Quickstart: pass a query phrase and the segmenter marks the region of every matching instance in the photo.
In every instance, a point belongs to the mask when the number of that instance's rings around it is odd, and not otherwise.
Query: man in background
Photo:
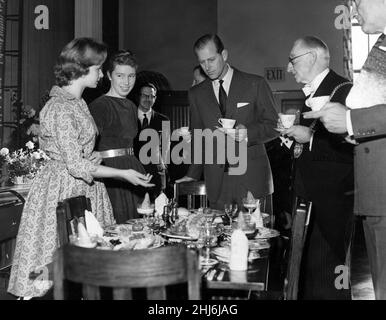
[[[140,151],[143,146],[149,142],[150,138],[146,141],[139,141],[139,137],[142,131],[146,129],[152,129],[158,132],[160,139],[160,143],[161,145],[162,122],[165,121],[169,121],[168,117],[152,109],[157,99],[157,88],[151,83],[144,83],[139,90],[138,121],[138,133],[134,142],[134,152],[138,159],[142,162],[139,156]],[[166,166],[161,156],[161,149],[160,146],[157,150],[157,156],[159,160],[160,164],[154,164],[152,163],[144,165],[146,172],[154,176],[151,181],[155,184],[155,187],[150,190],[152,200],[160,194],[160,192],[166,188]]]
[[[354,155],[355,195],[354,213],[363,217],[363,224],[368,255],[376,299],[386,299],[386,173],[385,169],[386,155],[386,44],[385,36],[386,30],[386,0],[354,0],[354,8],[353,12],[362,28],[363,32],[370,34],[382,33],[372,49],[353,87],[344,103],[329,102],[319,111],[313,111],[304,115],[305,118],[319,118],[330,132],[347,135],[347,140],[356,144]]]

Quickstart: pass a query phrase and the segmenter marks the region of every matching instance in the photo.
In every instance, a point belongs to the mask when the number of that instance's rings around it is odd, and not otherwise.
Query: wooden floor
[[[356,230],[353,244],[352,263],[351,275],[352,291],[352,300],[374,300],[374,294],[366,251],[362,226],[359,220],[356,224]],[[4,285],[0,280],[0,300],[16,300],[13,296],[8,294]],[[52,299],[52,295],[47,296],[49,297],[39,299]]]

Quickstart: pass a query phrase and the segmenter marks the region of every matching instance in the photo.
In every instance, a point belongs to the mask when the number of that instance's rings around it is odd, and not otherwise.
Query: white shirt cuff
[[[309,145],[309,151],[311,151],[313,142],[314,132],[315,131],[312,131],[310,140]]]
[[[354,136],[353,125],[352,127],[351,116],[351,110],[347,110],[349,111],[346,111],[346,121],[347,131],[349,136]]]

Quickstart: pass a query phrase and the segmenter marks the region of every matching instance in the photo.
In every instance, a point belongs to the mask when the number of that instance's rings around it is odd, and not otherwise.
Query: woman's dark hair
[[[111,56],[108,60],[106,71],[110,73],[110,74],[114,71],[116,66],[119,65],[127,65],[132,67],[136,70],[138,68],[138,64],[134,54],[127,50],[125,51],[121,50]]]
[[[58,59],[54,69],[56,84],[61,87],[71,84],[70,82],[88,74],[89,70],[89,67],[103,64],[107,55],[107,47],[102,43],[100,43],[90,38],[76,38],[66,45],[63,49]]]

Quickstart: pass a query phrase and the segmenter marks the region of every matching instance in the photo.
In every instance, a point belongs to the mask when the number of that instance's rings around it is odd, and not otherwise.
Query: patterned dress
[[[91,172],[96,171],[96,166],[88,160],[94,148],[97,129],[92,117],[85,102],[76,98],[59,87],[54,86],[50,94],[51,98],[41,111],[40,116],[41,133],[40,138],[40,147],[48,154],[51,159],[35,178],[27,197],[22,216],[19,229],[9,284],[8,291],[17,296],[27,296],[36,297],[43,296],[53,284],[46,280],[44,270],[39,268],[52,262],[53,255],[58,246],[56,208],[59,201],[71,197],[83,195],[90,198],[93,212],[102,227],[116,223],[113,217],[111,204],[104,183],[94,181]],[[43,270],[42,276],[35,280],[29,280],[29,273],[37,269],[40,274]]]

